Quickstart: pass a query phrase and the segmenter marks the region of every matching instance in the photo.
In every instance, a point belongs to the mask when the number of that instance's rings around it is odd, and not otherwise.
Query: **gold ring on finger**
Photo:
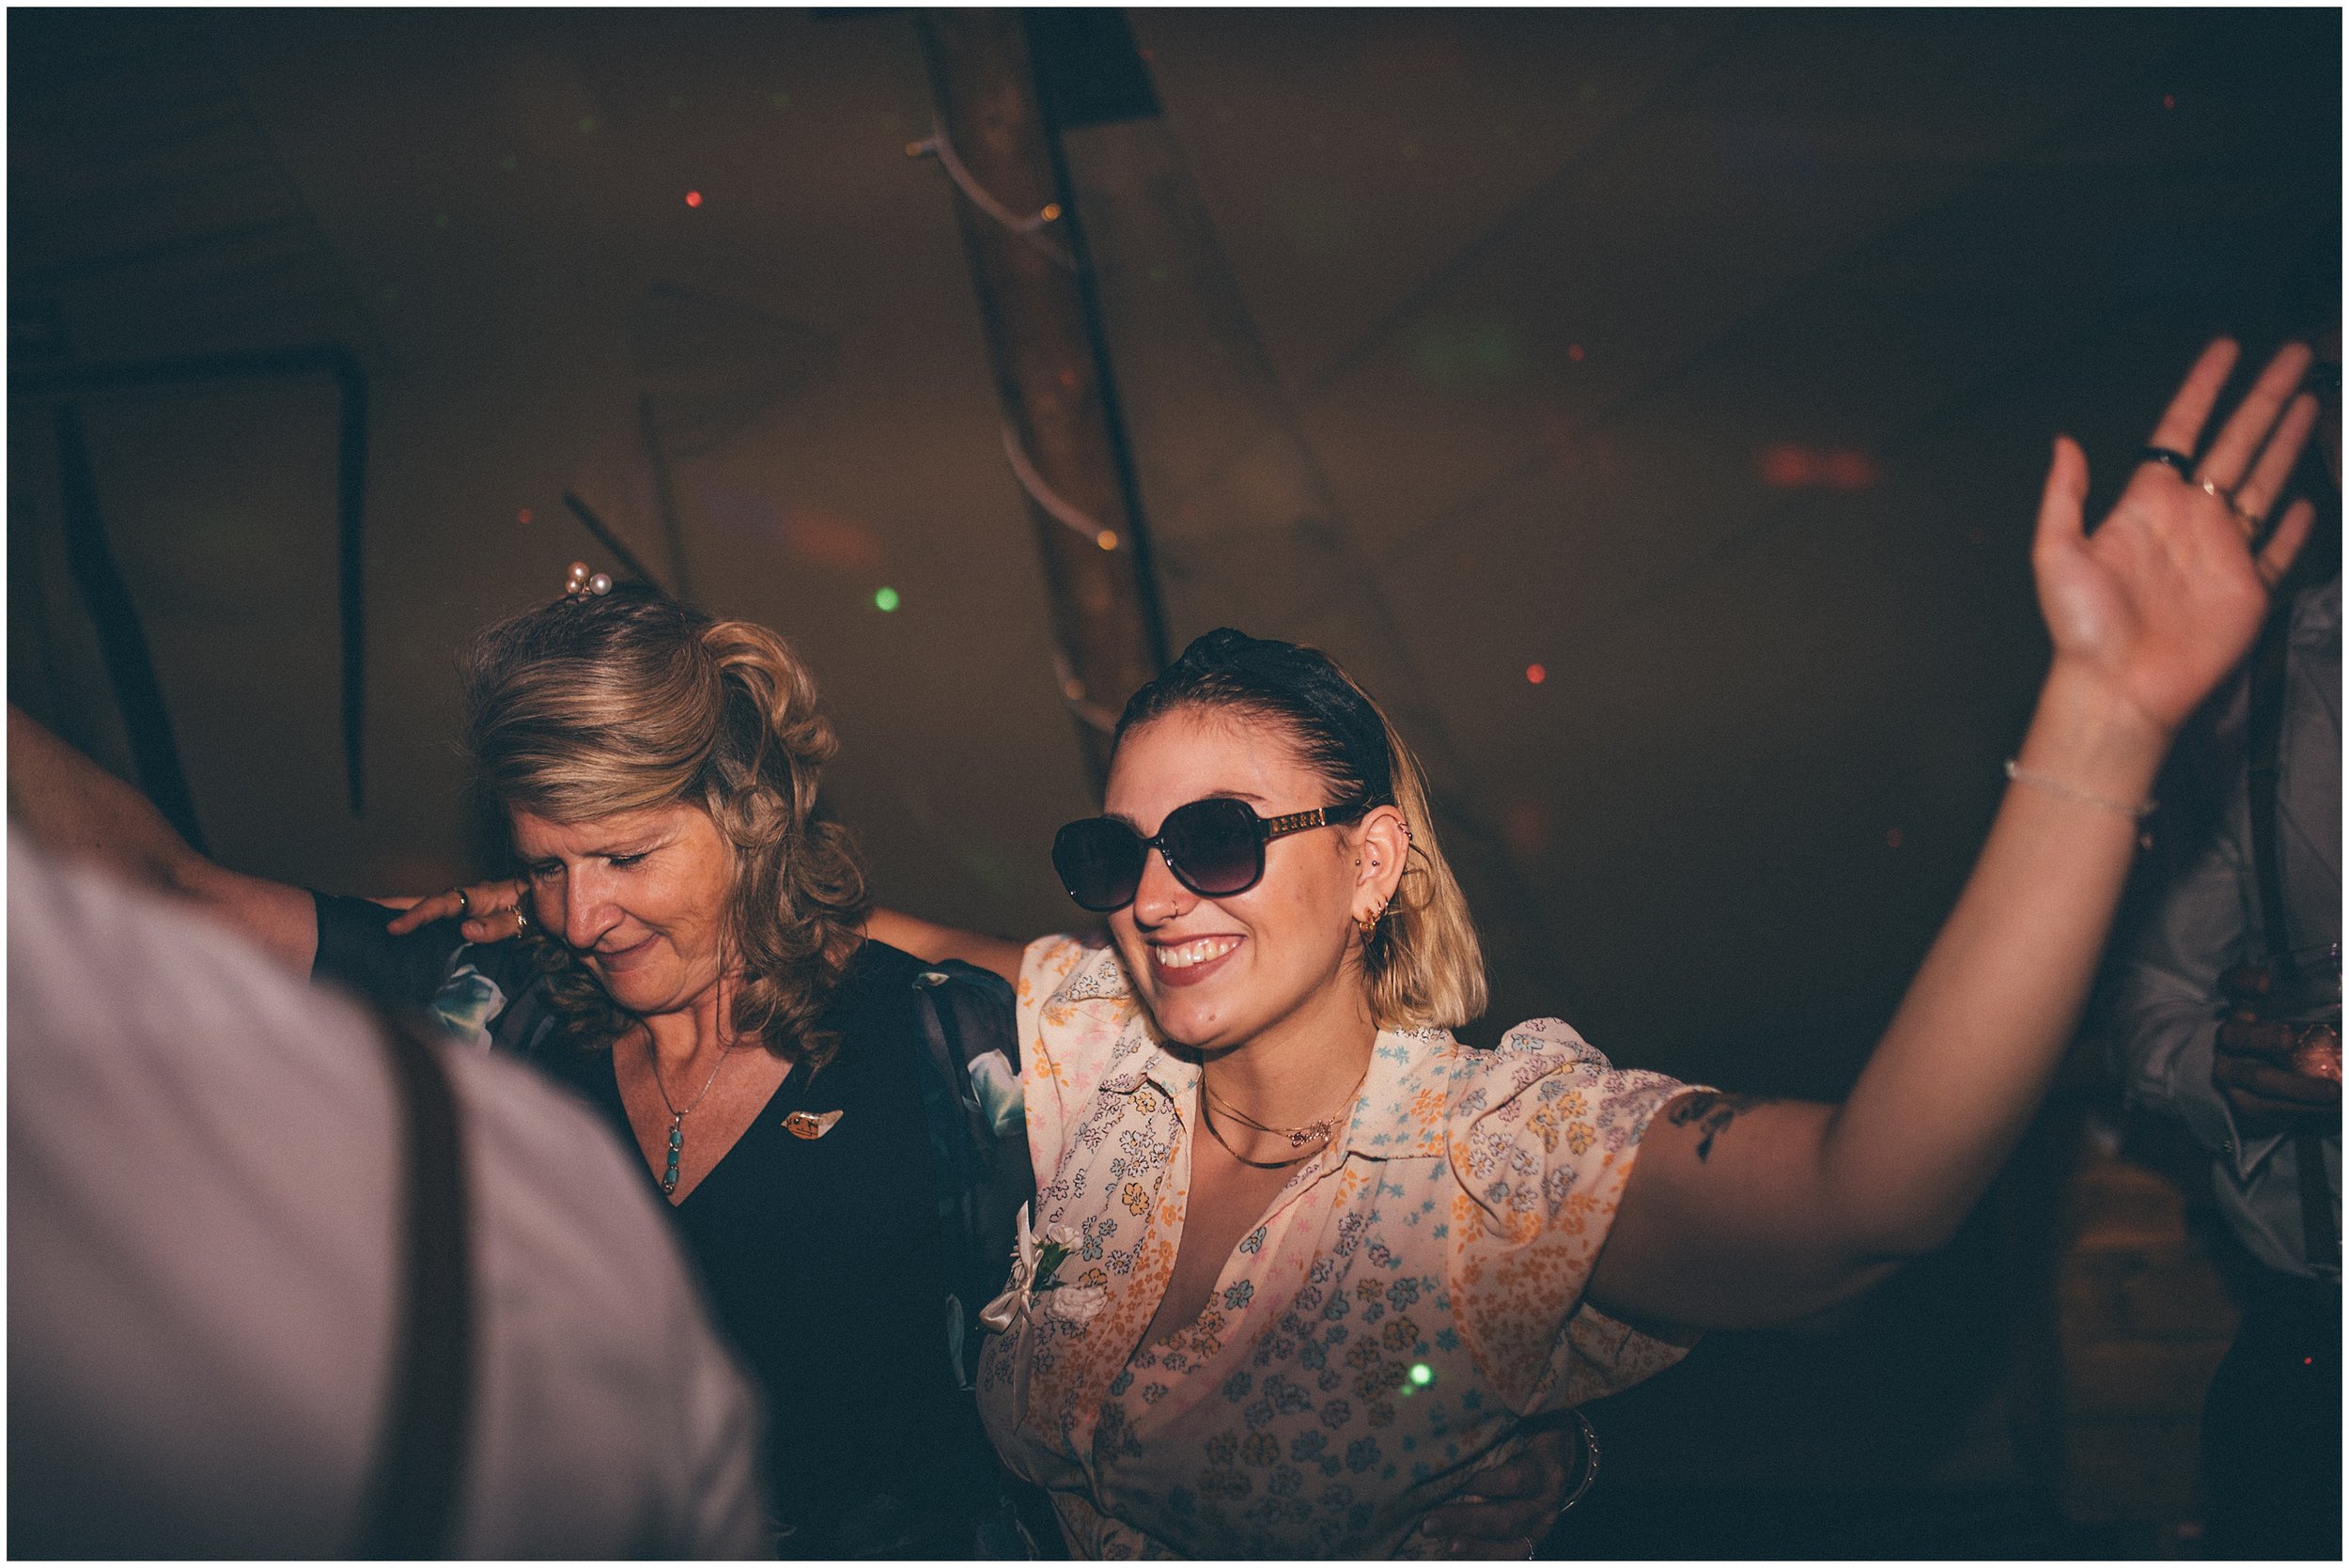
[[[2256,533],[2261,520],[2259,514],[2247,509],[2238,504],[2233,491],[2219,485],[2207,475],[2193,480],[2196,487],[2223,505],[2249,535]]]

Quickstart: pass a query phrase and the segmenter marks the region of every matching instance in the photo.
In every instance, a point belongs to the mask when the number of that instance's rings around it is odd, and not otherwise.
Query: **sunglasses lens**
[[[1097,913],[1112,911],[1131,901],[1138,890],[1144,852],[1141,840],[1124,824],[1106,818],[1092,818],[1069,824],[1058,831],[1052,851],[1053,863],[1072,899],[1083,908]]]
[[[1190,888],[1205,896],[1224,896],[1247,891],[1264,875],[1263,844],[1256,816],[1243,801],[1220,798],[1194,801],[1169,814],[1159,834],[1171,866]]]

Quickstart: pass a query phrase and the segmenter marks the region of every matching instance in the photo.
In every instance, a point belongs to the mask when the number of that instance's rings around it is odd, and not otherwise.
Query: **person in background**
[[[2341,1414],[2340,940],[2341,896],[2340,540],[2337,515],[2281,588],[2252,658],[2197,717],[2164,780],[2159,854],[2109,982],[2108,1035],[2128,1107],[2175,1119],[2208,1154],[2217,1209],[2246,1257],[2228,1273],[2244,1312],[2238,1332],[2208,1391],[2201,1420],[2202,1551],[2216,1558],[2338,1559],[2341,1551]],[[2340,334],[2322,337],[2312,382],[2325,406],[2316,435],[2337,500],[2340,492]]]
[[[412,1041],[451,1090],[454,1196],[424,1216],[462,1248],[464,1327],[432,1361],[411,1357],[402,1092],[385,1020],[303,984],[257,948],[183,906],[48,854],[11,831],[8,846],[8,1553],[19,1558],[744,1558],[767,1551],[755,1400],[717,1336],[675,1241],[613,1139],[584,1110],[523,1068]],[[443,1469],[389,1465],[416,1431],[443,1436]],[[450,1392],[456,1430],[416,1416],[408,1401],[426,1385]]]

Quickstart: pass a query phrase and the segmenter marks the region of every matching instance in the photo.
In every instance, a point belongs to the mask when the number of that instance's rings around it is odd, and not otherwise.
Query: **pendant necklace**
[[[1203,1101],[1201,1108],[1201,1118],[1209,1133],[1237,1163],[1258,1170],[1283,1170],[1302,1163],[1311,1155],[1299,1154],[1284,1160],[1266,1161],[1252,1159],[1239,1153],[1228,1141],[1217,1126],[1206,1103]]]
[[[1304,1150],[1316,1141],[1326,1142],[1332,1135],[1343,1111],[1299,1126],[1273,1126],[1259,1122],[1216,1094],[1207,1082],[1204,1071],[1199,1079],[1203,1095],[1202,1119],[1211,1136],[1238,1162],[1258,1170],[1282,1170],[1300,1163],[1311,1155],[1302,1152],[1288,1159],[1269,1162],[1252,1159],[1238,1153],[1217,1127],[1208,1106],[1220,1107],[1235,1121],[1260,1133],[1286,1138],[1293,1149]],[[1362,1076],[1346,1096],[1345,1107],[1349,1110],[1367,1077],[1367,1063]]]
[[[674,1196],[678,1181],[684,1138],[682,1122],[707,1096],[733,1047],[731,1040],[723,1048],[718,1061],[700,1093],[682,1110],[677,1108],[667,1095],[650,1034],[647,1031],[646,1050],[648,1065],[663,1105],[671,1113],[672,1125],[668,1134],[665,1170],[659,1184],[664,1196]]]

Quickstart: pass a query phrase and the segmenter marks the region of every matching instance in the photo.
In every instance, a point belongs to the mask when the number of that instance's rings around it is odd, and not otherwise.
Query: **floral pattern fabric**
[[[1659,1074],[1618,1069],[1556,1018],[1520,1024],[1492,1052],[1462,1047],[1445,1031],[1382,1032],[1352,1117],[1324,1151],[1301,1164],[1226,1264],[1201,1318],[1160,1343],[1141,1344],[1171,1276],[1186,1206],[1198,1066],[1159,1043],[1113,950],[1097,941],[1050,937],[1028,949],[1019,989],[1023,1088],[1038,1190],[1034,1230],[1069,1238],[1062,1288],[1046,1291],[984,1352],[978,1392],[990,1436],[1013,1468],[1051,1491],[1075,1552],[1103,1558],[1405,1556],[1434,1545],[1412,1527],[1510,1451],[1521,1420],[1630,1387],[1685,1354],[1605,1315],[1581,1298],[1650,1117],[1687,1086]]]

